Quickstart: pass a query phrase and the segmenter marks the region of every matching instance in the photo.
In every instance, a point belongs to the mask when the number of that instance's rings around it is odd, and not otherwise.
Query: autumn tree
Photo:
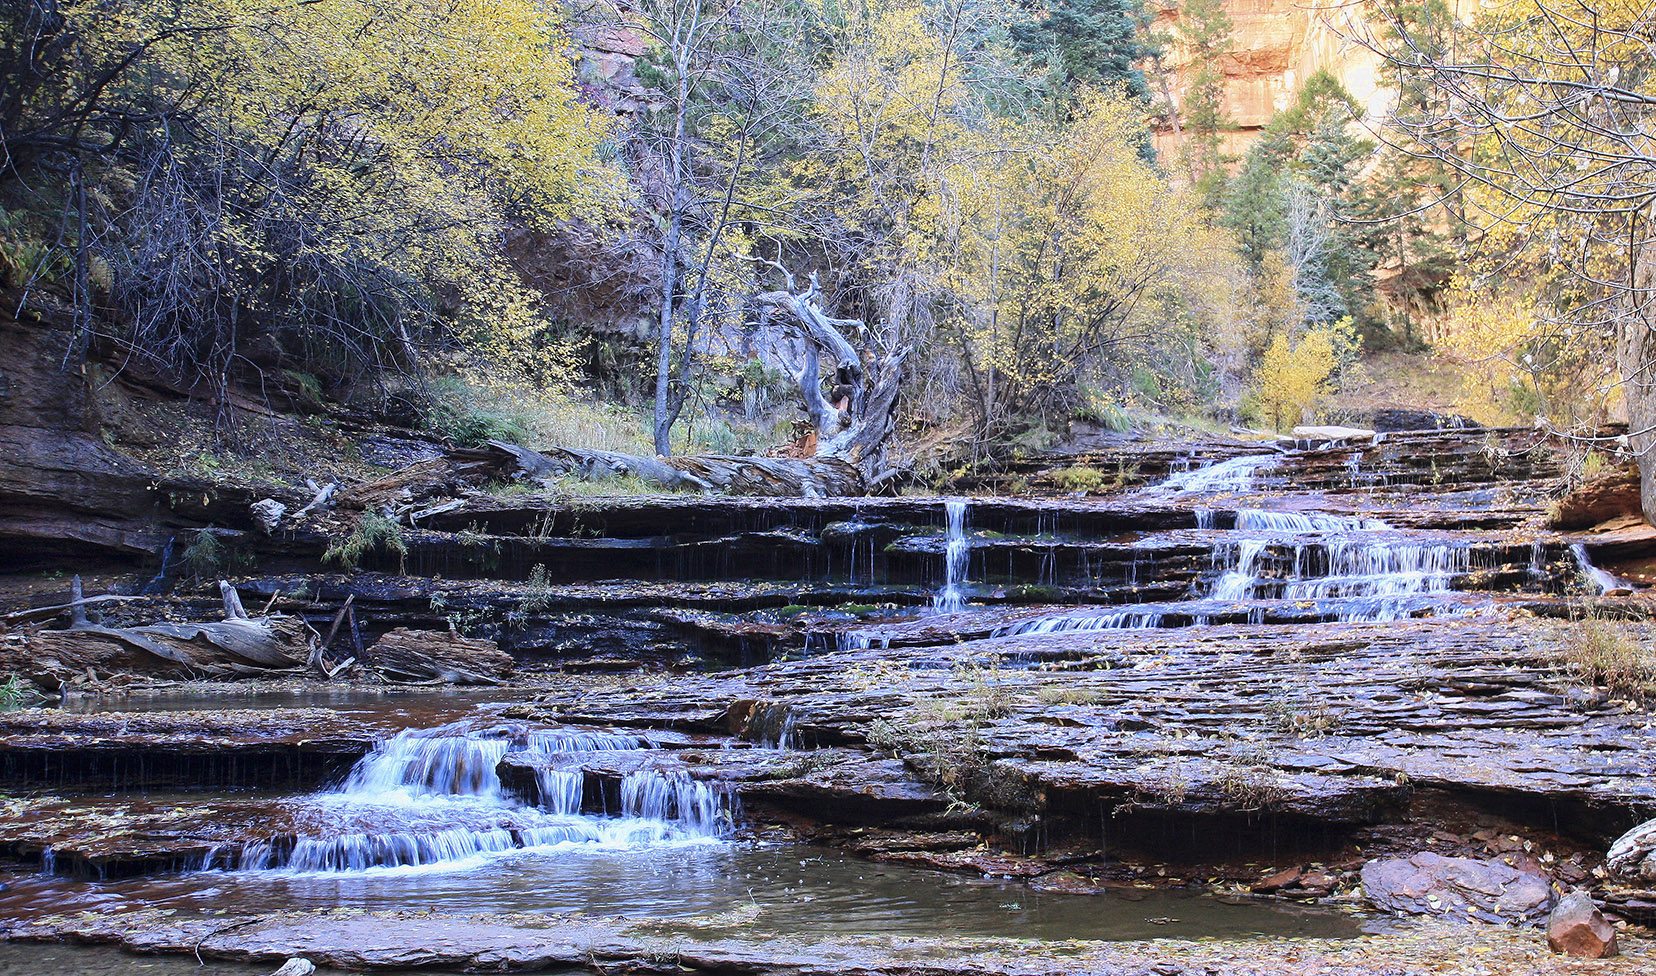
[[[1281,331],[1270,340],[1257,372],[1254,405],[1256,413],[1276,431],[1288,429],[1310,418],[1335,390],[1337,373],[1343,360],[1354,355],[1355,335],[1348,317],[1338,322],[1310,328],[1296,339]]]
[[[500,258],[500,236],[509,220],[548,224],[596,200],[591,191],[613,179],[595,160],[607,123],[578,100],[557,23],[533,0],[306,3],[275,0],[211,0],[183,5],[145,0],[29,0],[9,7],[0,59],[7,95],[0,107],[0,194],[60,228],[50,239],[71,269],[67,283],[84,335],[90,335],[93,303],[108,298],[138,356],[223,391],[238,370],[293,364],[339,381],[417,369],[422,351],[459,345],[547,375],[564,367],[534,300]],[[22,275],[26,292],[39,297],[50,255]]]
[[[1624,400],[1643,481],[1643,506],[1647,518],[1656,518],[1656,319],[1653,315],[1649,209],[1656,196],[1656,164],[1647,135],[1656,103],[1656,70],[1647,41],[1656,13],[1643,4],[1624,2],[1590,4],[1553,0],[1520,0],[1485,11],[1446,45],[1431,43],[1388,3],[1365,5],[1366,20],[1345,27],[1396,69],[1428,82],[1441,94],[1437,109],[1397,112],[1392,123],[1457,175],[1466,218],[1481,234],[1479,247],[1506,252],[1509,262],[1528,257],[1547,272],[1540,288],[1540,335],[1509,347],[1508,354],[1534,355],[1546,335],[1582,343],[1608,337],[1618,349],[1620,384],[1608,394]]]

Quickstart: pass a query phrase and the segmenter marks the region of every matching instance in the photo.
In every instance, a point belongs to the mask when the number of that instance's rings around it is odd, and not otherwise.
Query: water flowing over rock
[[[967,503],[963,500],[950,500],[945,503],[946,528],[944,558],[944,583],[933,599],[933,608],[939,612],[947,613],[958,612],[964,605],[963,587],[971,558],[970,544],[966,536]]]
[[[1594,565],[1589,555],[1586,545],[1582,543],[1573,543],[1570,548],[1573,557],[1585,581],[1600,594],[1606,594],[1621,587],[1621,583],[1611,574]]]
[[[1246,492],[1254,489],[1259,472],[1273,468],[1279,463],[1279,456],[1272,454],[1233,458],[1215,463],[1193,467],[1173,473],[1167,480],[1151,488],[1152,492],[1166,494],[1209,494]]]
[[[637,736],[578,730],[528,730],[512,726],[479,727],[463,724],[403,731],[379,744],[352,769],[338,789],[302,800],[294,816],[301,825],[314,825],[312,832],[247,842],[231,863],[244,870],[284,870],[296,872],[345,872],[458,863],[522,850],[585,846],[623,850],[655,845],[715,842],[729,833],[735,815],[731,796],[717,786],[692,780],[682,772],[641,769],[627,774],[619,783],[619,801],[613,816],[591,815],[584,759],[594,753],[649,750],[649,741]],[[535,765],[539,794],[533,803],[524,802],[503,786],[499,767],[507,756]]]
[[[668,886],[684,865],[740,863],[756,848],[803,839],[883,863],[1025,878],[1050,896],[1123,884],[1220,882],[1295,901],[1351,899],[1359,880],[1386,912],[1539,920],[1537,864],[1566,884],[1589,884],[1616,914],[1635,919],[1646,893],[1597,886],[1598,853],[1656,800],[1656,752],[1636,713],[1560,670],[1569,632],[1548,619],[1580,612],[1583,580],[1568,537],[1540,527],[1561,472],[1529,431],[1417,431],[1333,447],[1157,446],[1061,462],[1102,472],[1105,490],[1076,494],[1051,477],[1054,497],[744,499],[697,497],[566,499],[531,494],[431,498],[403,531],[408,560],[370,553],[358,573],[316,572],[325,537],[308,522],[252,537],[264,564],[237,588],[328,633],[334,662],[404,642],[446,665],[397,677],[452,680],[472,665],[505,684],[447,691],[384,685],[371,667],[353,669],[338,688],[466,703],[403,711],[396,702],[328,713],[0,716],[0,778],[23,793],[0,829],[0,851],[71,880],[185,872],[156,884],[279,892],[431,890],[481,898],[513,878],[540,896],[546,879],[596,891],[622,862],[662,864]],[[145,613],[195,614],[202,597],[189,591],[139,602]],[[126,791],[183,787],[201,800],[148,802]],[[58,612],[42,605],[27,622],[50,627]],[[427,959],[398,944],[384,958]]]

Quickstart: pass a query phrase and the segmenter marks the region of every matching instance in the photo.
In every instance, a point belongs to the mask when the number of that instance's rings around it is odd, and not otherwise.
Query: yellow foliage
[[[177,134],[163,138],[180,172],[220,174],[215,215],[200,221],[205,239],[191,245],[226,271],[225,299],[263,318],[308,321],[330,316],[345,322],[335,334],[377,325],[382,333],[368,342],[404,343],[423,326],[442,321],[480,352],[554,379],[568,373],[568,352],[545,340],[543,318],[533,296],[501,260],[500,241],[509,221],[548,226],[578,211],[596,213],[615,202],[620,177],[597,162],[611,122],[579,99],[565,39],[547,6],[534,0],[360,0],[346,3],[255,0],[64,0],[62,11],[84,73],[42,94],[41,114],[73,101],[107,67],[142,52],[101,97],[116,107],[177,106]]]
[[[1256,376],[1255,408],[1258,415],[1276,430],[1283,430],[1304,422],[1334,391],[1336,374],[1341,362],[1341,348],[1355,345],[1355,336],[1351,318],[1347,317],[1336,323],[1310,328],[1294,343],[1284,331],[1276,334],[1268,345]]]

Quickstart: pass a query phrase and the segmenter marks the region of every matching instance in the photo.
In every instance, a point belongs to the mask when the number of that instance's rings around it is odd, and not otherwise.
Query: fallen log
[[[692,488],[710,492],[769,497],[836,497],[864,495],[867,487],[857,465],[836,457],[790,458],[709,455],[663,458],[569,448],[552,448],[543,452],[500,441],[489,441],[484,449],[515,478],[549,483],[568,477],[598,481],[630,475],[670,489]]]
[[[92,671],[129,673],[161,677],[191,677],[252,675],[302,667],[308,660],[317,634],[300,618],[282,614],[248,617],[233,586],[220,582],[226,619],[208,622],[163,622],[137,627],[110,627],[88,620],[85,607],[95,602],[81,599],[79,578],[75,580],[72,607],[73,621],[67,629],[28,631],[21,642],[9,643],[0,651],[0,669],[23,675],[51,688],[70,677]]]
[[[450,633],[399,628],[387,633],[365,650],[361,664],[388,680],[406,682],[442,682],[460,684],[499,684],[515,669],[515,661],[491,640],[461,637]]]

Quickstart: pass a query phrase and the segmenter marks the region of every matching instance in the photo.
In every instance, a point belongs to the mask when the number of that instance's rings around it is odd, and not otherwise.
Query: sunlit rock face
[[[1225,79],[1223,114],[1237,128],[1222,135],[1225,153],[1241,153],[1276,113],[1289,105],[1304,82],[1319,71],[1329,71],[1363,107],[1369,120],[1384,117],[1392,98],[1380,57],[1353,39],[1362,31],[1349,20],[1359,11],[1343,5],[1308,4],[1294,0],[1225,0],[1223,5],[1234,26],[1231,52],[1220,60]],[[1168,51],[1169,85],[1174,103],[1182,106],[1196,68],[1174,42]],[[1179,13],[1175,4],[1162,2],[1154,22],[1156,31],[1176,38]],[[1166,158],[1178,158],[1178,138],[1172,131],[1162,131],[1155,136],[1156,148]],[[1476,0],[1451,0],[1450,5],[1462,17],[1477,8]],[[1160,84],[1152,77],[1153,90]]]

